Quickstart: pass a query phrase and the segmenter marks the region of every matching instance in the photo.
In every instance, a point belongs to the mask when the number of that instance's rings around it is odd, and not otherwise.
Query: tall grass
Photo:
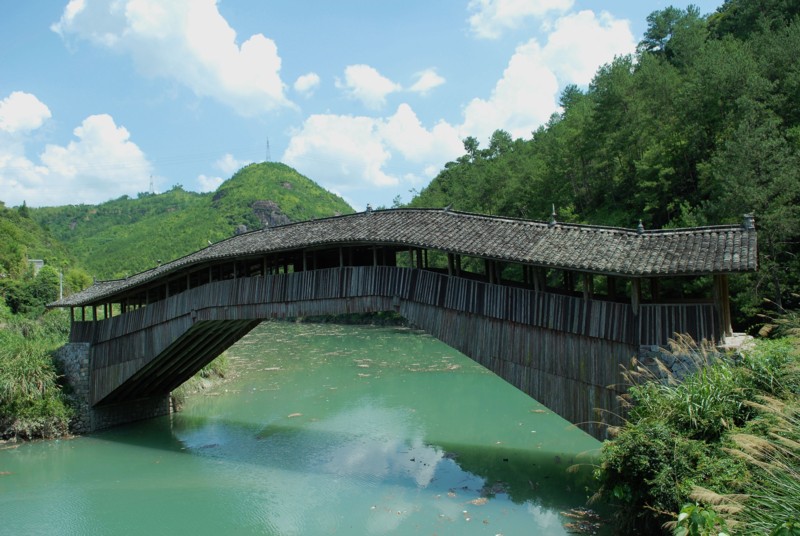
[[[38,321],[26,319],[11,319],[0,328],[0,435],[3,439],[16,438],[29,439],[42,437],[47,438],[66,434],[72,411],[65,402],[60,383],[60,376],[53,358],[53,352],[66,341],[67,322],[62,314],[50,312]]]
[[[648,368],[637,362],[624,374],[630,385],[623,402],[627,405],[627,421],[603,447],[600,469],[595,473],[602,485],[597,496],[617,507],[617,533],[658,534],[670,519],[675,532],[689,530],[688,534],[707,534],[698,526],[688,526],[700,519],[706,520],[708,526],[728,526],[732,534],[770,534],[777,526],[792,527],[800,518],[800,369],[798,363],[796,339],[760,340],[754,347],[737,355],[722,353],[712,346],[681,338],[674,340],[670,351],[691,361],[695,370],[680,380],[658,362]],[[694,514],[678,520],[678,511],[690,511]],[[782,332],[792,327],[784,322]]]

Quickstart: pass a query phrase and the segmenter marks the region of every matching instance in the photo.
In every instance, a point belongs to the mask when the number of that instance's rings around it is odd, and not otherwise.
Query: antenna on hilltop
[[[265,162],[269,162],[271,161],[270,144],[269,139],[267,136],[266,143],[266,157]]]
[[[149,190],[151,194],[154,194],[154,185],[153,176],[151,173],[150,178]]]

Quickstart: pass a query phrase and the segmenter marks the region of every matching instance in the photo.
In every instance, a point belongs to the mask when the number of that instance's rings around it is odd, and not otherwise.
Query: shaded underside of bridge
[[[89,404],[101,407],[163,397],[264,320],[350,313],[396,311],[418,327],[460,351],[598,438],[606,432],[600,423],[618,411],[618,395],[625,391],[619,373],[643,345],[664,345],[674,333],[687,333],[698,339],[721,340],[730,329],[726,274],[754,270],[756,265],[756,235],[749,220],[744,225],[657,232],[521,221],[438,211],[399,210],[374,212],[289,225],[241,235],[126,280],[103,282],[53,305],[72,308],[71,342],[90,344]],[[669,277],[710,277],[712,293],[707,299],[665,299],[659,282]]]

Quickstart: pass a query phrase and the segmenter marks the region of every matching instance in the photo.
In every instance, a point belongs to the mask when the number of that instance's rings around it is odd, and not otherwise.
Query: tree
[[[780,119],[762,104],[744,99],[737,104],[744,110],[742,119],[722,146],[712,158],[708,169],[715,187],[712,197],[719,200],[714,208],[717,219],[735,221],[745,212],[754,212],[759,232],[760,271],[750,277],[754,285],[748,293],[750,311],[759,305],[758,296],[763,294],[766,287],[770,289],[768,295],[781,308],[790,288],[796,288],[800,282],[800,267],[797,260],[800,237],[800,150],[788,142]]]

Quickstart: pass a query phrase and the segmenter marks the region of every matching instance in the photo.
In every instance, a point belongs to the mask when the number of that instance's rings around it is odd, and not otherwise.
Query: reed
[[[65,402],[57,368],[52,354],[66,339],[66,329],[62,327],[63,319],[57,314],[37,321],[24,319],[8,322],[0,331],[0,435],[5,439],[14,438],[29,439],[43,437],[54,437],[66,434],[72,411]]]

